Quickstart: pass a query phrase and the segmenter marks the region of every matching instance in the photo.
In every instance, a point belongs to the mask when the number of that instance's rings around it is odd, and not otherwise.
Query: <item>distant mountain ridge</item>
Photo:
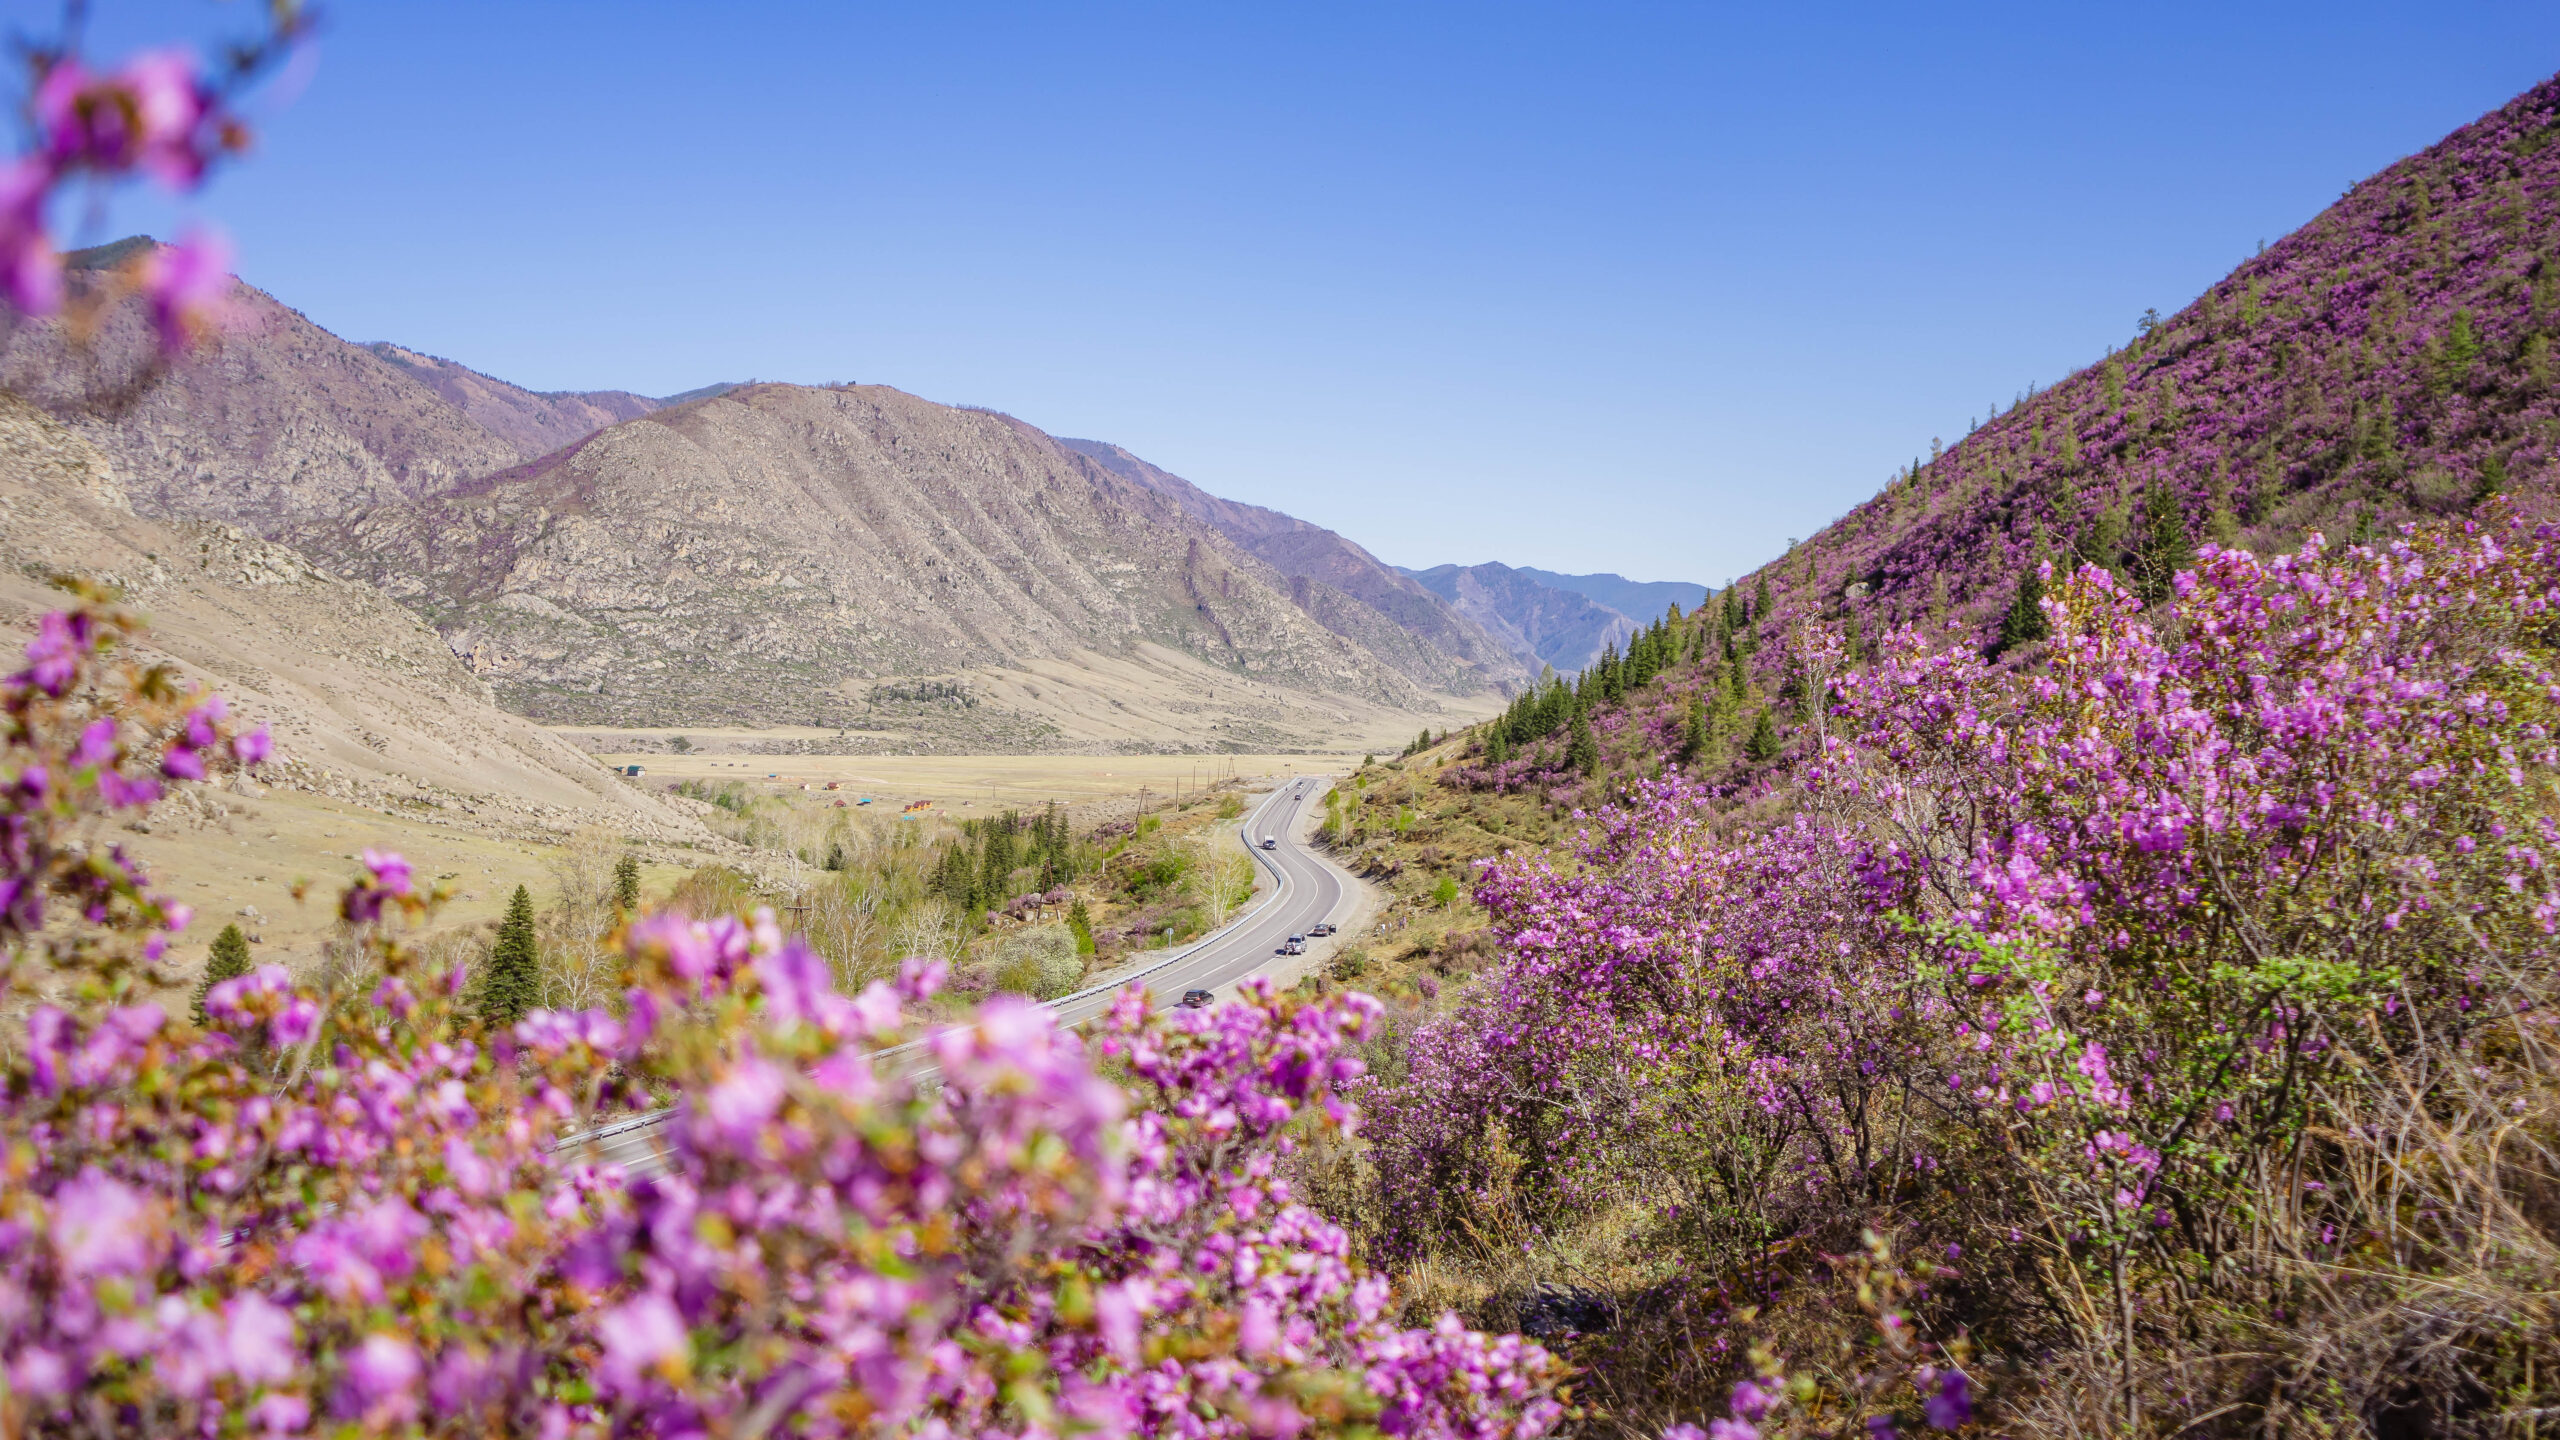
[[[1611,644],[1623,645],[1639,628],[1631,618],[1584,595],[1535,581],[1522,571],[1496,562],[1469,566],[1447,565],[1402,573],[1451,603],[1459,612],[1490,630],[1532,665],[1571,674],[1587,666]]]
[[[1707,585],[1685,582],[1637,582],[1613,573],[1570,575],[1527,566],[1515,567],[1519,573],[1547,586],[1577,593],[1640,623],[1649,623],[1665,614],[1674,603],[1687,612],[1704,603],[1712,592]]]
[[[1457,610],[1500,636],[1505,644],[1535,668],[1552,667],[1561,673],[1575,673],[1600,657],[1607,646],[1624,642],[1674,604],[1693,610],[1713,593],[1706,586],[1685,582],[1635,582],[1615,574],[1569,575],[1533,568],[1489,563],[1471,566],[1445,565],[1422,570],[1399,566],[1389,567],[1449,601]]]
[[[114,409],[85,408],[59,325],[23,326],[0,352],[0,382],[52,407],[109,461],[139,514],[167,522],[217,521],[289,543],[323,567],[372,582],[420,614],[512,710],[580,726],[806,725],[934,737],[998,751],[1072,743],[1233,750],[1321,745],[1328,723],[1393,734],[1404,715],[1445,716],[1440,697],[1499,696],[1527,684],[1570,630],[1623,638],[1624,622],[1561,590],[1525,631],[1482,603],[1455,603],[1332,531],[1259,506],[1223,500],[1113,444],[1056,439],[999,412],[934,404],[884,387],[714,383],[670,398],[620,391],[536,392],[393,342],[346,343],[266,293],[234,280],[225,342]],[[112,304],[76,359],[107,375],[143,370],[156,342],[134,301]],[[140,238],[75,258],[74,286],[90,287],[155,242]]]
[[[1057,442],[1122,477],[1174,500],[1189,516],[1211,526],[1291,579],[1291,599],[1327,628],[1363,644],[1415,682],[1434,689],[1465,692],[1491,687],[1515,689],[1536,673],[1511,647],[1428,589],[1335,532],[1264,507],[1221,499],[1117,446],[1103,442],[1062,438]]]

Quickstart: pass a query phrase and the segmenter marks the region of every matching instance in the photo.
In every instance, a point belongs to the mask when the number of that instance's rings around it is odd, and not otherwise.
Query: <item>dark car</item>
[[[1272,837],[1264,837],[1261,842],[1261,848],[1267,851],[1271,851],[1276,850],[1276,838]]]
[[[1337,933],[1337,927],[1328,922],[1321,922],[1310,928],[1309,935],[1316,937],[1328,937]]]
[[[1214,997],[1211,991],[1203,989],[1192,989],[1185,992],[1179,1002],[1180,1008],[1205,1008],[1214,1003]]]

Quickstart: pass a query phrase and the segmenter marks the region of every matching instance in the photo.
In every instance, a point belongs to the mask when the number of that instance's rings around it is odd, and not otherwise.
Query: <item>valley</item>
[[[179,47],[93,58],[84,4],[16,40],[29,84],[0,216],[0,646],[0,1048],[0,1440],[322,1436],[876,1440],[2530,1440],[2560,1397],[2560,74],[2481,94],[2480,44],[2233,11],[2066,34],[2079,17],[1760,15],[1263,15],[983,19],[785,7],[708,22],[408,7],[396,56],[370,13],[331,33],[332,65],[508,95],[505,110],[382,83],[359,109],[434,140],[389,193],[345,150],[298,215],[237,186],[257,255],[336,324],[419,326],[422,343],[344,337],[234,272],[220,231],[58,249],[61,211],[101,239],[128,183],[190,197],[260,141],[311,145],[267,103],[314,81],[311,14],[278,0],[210,63]],[[2086,361],[1894,459],[1987,350]],[[648,387],[535,390],[431,352],[456,341],[561,382]],[[2127,335],[2064,312],[2163,284]],[[868,372],[877,358],[958,404],[882,382],[703,378]],[[2240,101],[2158,77],[2238,62]]]

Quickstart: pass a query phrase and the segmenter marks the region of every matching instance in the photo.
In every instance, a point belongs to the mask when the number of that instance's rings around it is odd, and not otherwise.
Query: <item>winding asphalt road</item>
[[[1205,989],[1225,999],[1237,982],[1283,960],[1278,951],[1290,935],[1303,935],[1319,921],[1342,921],[1354,882],[1331,862],[1298,844],[1297,833],[1309,806],[1321,795],[1329,777],[1302,777],[1285,782],[1248,813],[1238,839],[1274,882],[1242,915],[1218,931],[1182,949],[1123,968],[1102,983],[1047,1003],[1067,1027],[1079,1026],[1099,1016],[1123,987],[1144,982],[1159,1010],[1176,1005],[1187,990]],[[635,1175],[653,1172],[661,1162],[660,1132],[672,1110],[632,1117],[562,1142],[561,1149],[588,1147],[596,1160],[621,1165]],[[913,1042],[883,1056],[917,1052]],[[1271,851],[1259,847],[1264,836],[1277,842]]]

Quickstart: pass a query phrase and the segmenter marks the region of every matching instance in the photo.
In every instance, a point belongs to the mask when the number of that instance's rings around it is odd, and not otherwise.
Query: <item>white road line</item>
[[[1215,932],[1153,964],[1045,1003],[1071,1026],[1101,1013],[1109,998],[1134,983],[1142,982],[1256,931],[1263,916],[1284,913],[1279,907],[1297,883],[1279,860],[1282,854],[1314,860],[1320,874],[1328,862],[1298,850],[1289,831],[1300,802],[1324,777],[1303,777],[1280,786],[1261,802],[1238,829],[1238,838],[1253,860],[1274,876],[1274,888],[1262,901]],[[562,1140],[554,1148],[555,1152],[588,1146],[600,1160],[621,1164],[638,1174],[653,1168],[660,1152],[649,1135],[675,1112],[670,1108],[630,1117]],[[873,1053],[877,1060],[921,1050],[929,1036]],[[1281,848],[1265,853],[1254,840],[1257,829],[1278,839]],[[1233,983],[1267,966],[1273,957],[1265,955],[1241,974],[1224,983]],[[1271,811],[1286,801],[1288,813],[1277,827],[1267,822]],[[1070,1017],[1067,1007],[1091,1004],[1092,1014]],[[639,1152],[626,1158],[613,1152],[631,1150]],[[1157,1001],[1159,1010],[1179,1001]]]

